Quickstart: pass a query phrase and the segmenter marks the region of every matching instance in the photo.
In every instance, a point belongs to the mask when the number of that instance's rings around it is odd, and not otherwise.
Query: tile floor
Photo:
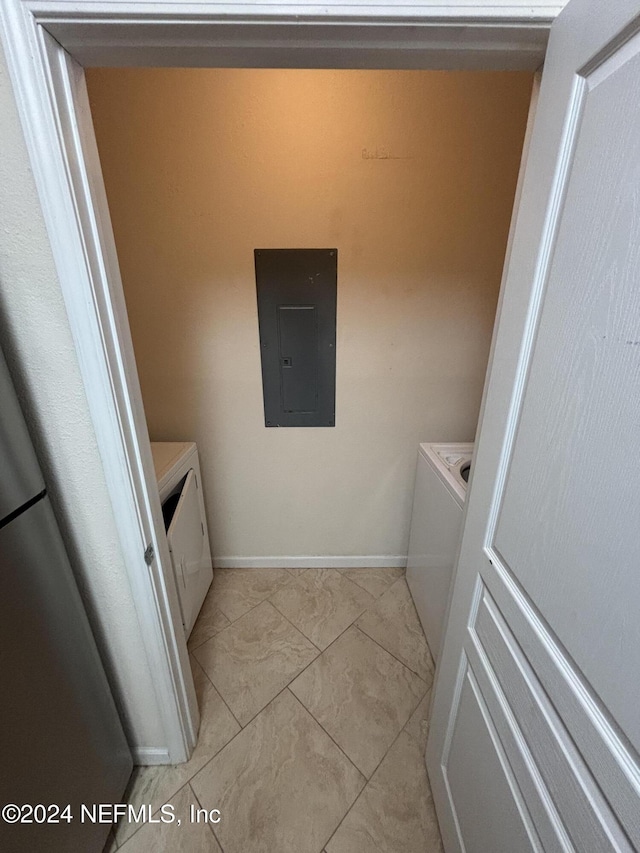
[[[190,761],[180,766],[137,768],[130,787],[129,803],[149,806],[158,819],[162,805],[171,805],[182,823],[119,824],[107,853],[362,853],[440,853],[442,846],[423,760],[433,663],[401,569],[297,570],[234,569],[218,571],[188,644],[201,713],[199,742]],[[222,817],[217,825],[189,821],[190,805],[198,809],[219,809]]]

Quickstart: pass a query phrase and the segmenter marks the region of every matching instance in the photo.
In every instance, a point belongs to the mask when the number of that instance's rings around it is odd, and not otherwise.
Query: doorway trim
[[[455,70],[536,70],[543,61],[549,29],[564,3],[541,0],[534,4],[505,0],[484,3],[464,0],[439,5],[411,2],[377,5],[288,3],[237,3],[130,0],[1,0],[0,29],[17,104],[69,320],[147,656],[154,677],[157,705],[165,730],[166,744],[134,750],[136,764],[177,763],[188,759],[196,742],[199,718],[179,606],[164,529],[116,253],[84,79],[85,66],[149,66],[448,69]],[[149,545],[156,556],[148,567],[143,556]]]

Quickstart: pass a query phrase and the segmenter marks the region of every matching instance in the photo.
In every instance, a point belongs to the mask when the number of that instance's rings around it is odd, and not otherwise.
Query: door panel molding
[[[519,787],[536,826],[544,850],[566,853],[575,853],[575,849],[526,739],[518,723],[487,653],[475,630],[471,629],[470,638],[465,645],[465,653],[476,678]]]
[[[474,740],[482,734],[488,735],[494,748],[496,763],[503,775],[501,796],[489,795],[488,801],[495,810],[495,814],[487,813],[481,817],[487,828],[499,824],[498,811],[513,822],[516,814],[523,828],[522,838],[527,837],[531,850],[544,853],[544,849],[515,775],[509,757],[504,748],[496,726],[496,722],[488,707],[485,693],[481,690],[477,677],[477,671],[472,667],[470,658],[465,658],[464,666],[461,670],[460,689],[458,704],[453,720],[449,750],[442,766],[443,775],[450,800],[450,806],[457,833],[456,848],[465,853],[466,849],[462,828],[463,818],[459,815],[455,800],[456,777],[459,786],[460,775],[466,771],[460,767],[460,758],[457,754],[456,741],[461,724],[469,726],[469,712],[474,709],[477,717],[472,725]],[[490,847],[481,847],[482,839],[474,837],[472,850],[488,850]],[[490,849],[507,849],[498,841],[498,846]],[[468,707],[469,698],[473,700],[474,706]],[[505,794],[511,798],[511,805],[505,798]],[[496,784],[497,779],[492,779],[492,785]],[[479,800],[483,796],[478,792]]]
[[[638,52],[638,46],[633,43],[640,31],[640,16],[632,20],[628,25],[624,27],[578,71],[579,75],[586,79],[591,91],[595,88],[630,58]]]
[[[530,369],[546,289],[550,273],[572,166],[587,89],[584,79],[575,76],[572,87],[559,149],[558,162],[552,182],[549,202],[542,230],[539,252],[533,276],[529,303],[515,377],[513,392],[505,429],[505,437],[498,466],[494,493],[490,507],[484,549],[495,548],[495,538],[503,503],[505,485],[508,477]]]
[[[558,811],[561,815],[578,851],[594,845],[599,850],[633,851],[620,828],[619,823],[590,772],[548,693],[544,689],[489,592],[485,589],[474,627],[475,639],[486,655],[486,664],[496,676],[514,718],[521,721],[520,728],[534,760],[548,788],[553,789]]]
[[[640,798],[640,775],[638,771],[639,758],[602,703],[504,562],[497,551],[491,551],[491,565],[483,574],[486,589],[502,619],[507,621],[514,639],[545,694],[553,697],[553,707],[576,746],[599,787],[604,790],[627,834],[640,850],[640,815],[638,809]]]
[[[462,689],[468,666],[468,662],[463,648],[456,677],[453,693],[453,698],[442,750],[442,763],[443,767],[447,765],[448,761],[456,718],[459,708]],[[475,621],[478,609],[481,601],[483,590],[482,578],[478,577],[475,584],[468,623],[470,627]]]
[[[460,660],[453,696],[452,708],[442,753],[441,766],[443,786],[449,804],[457,849],[464,853],[464,846],[461,829],[455,807],[453,794],[448,776],[447,767],[449,766],[451,749],[455,726],[460,707],[462,692],[469,667],[469,663],[466,655],[463,650]],[[450,826],[441,827],[442,835],[446,850],[448,847],[447,833],[450,833]]]

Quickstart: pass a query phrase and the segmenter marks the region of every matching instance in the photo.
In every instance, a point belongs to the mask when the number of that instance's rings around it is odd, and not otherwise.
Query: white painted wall
[[[196,440],[200,449],[213,553],[218,557],[406,555],[416,452],[418,441],[469,441],[474,437],[531,88],[531,74],[477,73],[167,69],[92,69],[87,76],[150,432],[153,440]],[[339,248],[336,429],[265,429],[263,419],[253,257],[254,247],[315,247]]]
[[[0,331],[3,347],[18,387],[61,528],[102,655],[131,746],[161,748],[166,745],[151,675],[147,664],[105,482],[60,289],[6,69],[4,55],[0,49],[0,126],[2,130],[2,156],[0,160],[0,184],[3,193],[0,208]]]

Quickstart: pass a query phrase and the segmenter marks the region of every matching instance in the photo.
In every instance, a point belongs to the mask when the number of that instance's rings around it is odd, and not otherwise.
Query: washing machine
[[[202,483],[197,446],[194,442],[151,442],[151,447],[171,559],[176,581],[185,633],[188,639],[213,578],[211,554],[202,490]]]
[[[470,443],[451,444],[441,443],[425,443],[419,445],[406,577],[433,657],[437,659],[441,642],[453,569],[461,533],[461,524],[474,445]]]

